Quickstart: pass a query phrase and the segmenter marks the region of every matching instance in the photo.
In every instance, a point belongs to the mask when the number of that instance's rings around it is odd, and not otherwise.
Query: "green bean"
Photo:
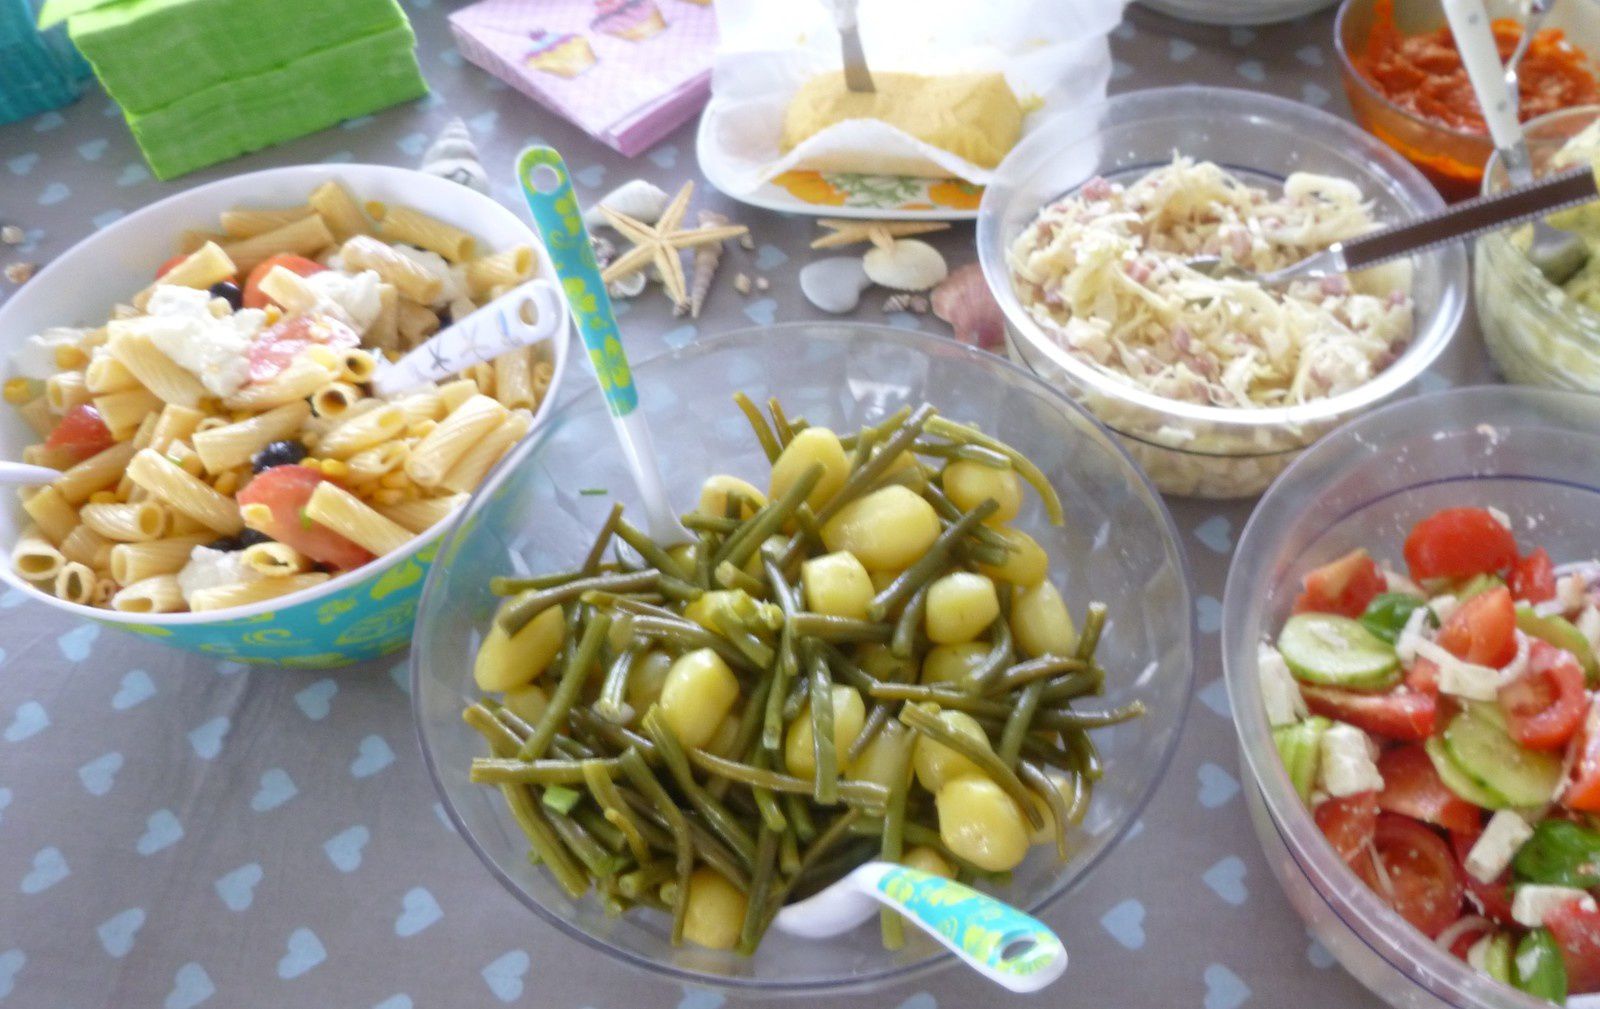
[[[845,435],[840,438],[842,446],[849,451],[861,440],[869,437],[874,441],[880,440],[901,427],[911,415],[911,406],[901,406],[877,425],[865,425],[856,433]]]
[[[748,865],[754,855],[754,841],[724,806],[708,793],[695,781],[686,752],[681,742],[662,717],[659,708],[654,707],[645,715],[643,726],[656,745],[656,752],[680,790],[721,839]]]
[[[1050,482],[1032,461],[1010,446],[986,435],[971,426],[941,417],[932,417],[926,426],[930,433],[952,440],[977,445],[1007,457],[1017,471],[1038,493],[1045,506],[1047,516],[1052,525],[1064,525],[1065,517],[1059,497]]]
[[[626,700],[628,684],[632,669],[643,649],[636,643],[621,651],[614,659],[608,668],[599,696],[593,706],[597,714],[608,721],[618,724],[626,724],[632,720],[635,713]]]
[[[659,592],[666,597],[681,602],[689,602],[699,598],[704,592],[696,585],[688,581],[663,574],[659,583]]]
[[[1023,745],[1023,754],[1028,758],[1066,772],[1075,773],[1079,772],[1079,763],[1070,751],[1051,744],[1035,733],[1026,738]]]
[[[526,591],[552,588],[577,579],[582,576],[576,570],[557,573],[525,577],[495,576],[490,579],[490,592],[498,596],[512,596]]]
[[[913,452],[920,455],[949,460],[962,460],[975,462],[993,468],[1008,470],[1012,469],[1011,460],[1002,453],[993,451],[980,445],[968,443],[940,443],[919,440],[912,447]]]
[[[743,919],[736,948],[744,955],[752,955],[764,932],[763,924],[766,919],[773,881],[775,875],[780,844],[780,833],[763,823],[758,833],[754,866]]]
[[[838,801],[838,768],[834,737],[835,717],[831,678],[826,660],[813,646],[805,657],[811,682],[810,693],[810,713],[813,738],[814,776],[813,798],[819,805],[832,805]]]
[[[480,702],[469,706],[463,710],[463,720],[483,735],[490,746],[491,752],[506,752],[515,753],[521,746],[522,740],[516,736]],[[474,764],[482,758],[475,758]]]
[[[583,778],[604,814],[606,820],[622,834],[634,856],[642,863],[649,858],[649,848],[634,819],[628,812],[625,803],[617,789],[612,777],[618,770],[615,763],[594,759],[581,762]]]
[[[808,806],[800,794],[784,791],[780,796],[786,816],[801,841],[809,841],[816,835],[816,828]]]
[[[611,624],[610,614],[598,613],[590,618],[577,649],[570,655],[555,689],[531,736],[523,743],[517,755],[524,760],[535,760],[542,756],[566,719],[589,677]]]
[[[780,498],[773,501],[724,543],[718,562],[728,561],[737,567],[742,567],[767,538],[778,532],[807,498],[823,475],[824,469],[820,463],[812,463]]]
[[[634,550],[649,565],[655,568],[664,575],[683,580],[691,579],[693,575],[672,558],[644,532],[625,520],[619,518],[615,525],[616,536]]]
[[[1079,771],[1091,781],[1098,780],[1103,774],[1103,766],[1094,743],[1083,729],[1063,732],[1063,737],[1068,751],[1072,756]]]
[[[999,507],[993,499],[987,499],[942,531],[925,553],[873,598],[868,608],[868,618],[880,622],[897,606],[902,604],[918,588],[931,582],[945,572],[950,563],[955,545],[964,539]]]
[[[874,698],[890,701],[931,702],[943,708],[958,710],[981,717],[1002,721],[1011,713],[1012,707],[1003,701],[976,697],[946,686],[916,684],[880,683],[869,689]]]
[[[908,734],[900,744],[891,773],[887,799],[884,805],[884,815],[879,857],[886,862],[900,862],[904,852],[904,835],[907,799],[914,737]],[[885,909],[880,916],[880,926],[884,948],[892,950],[900,949],[904,943],[903,921],[898,913]]]
[[[920,637],[923,633],[927,596],[932,582],[919,586],[908,599],[896,621],[890,640],[890,653],[898,658],[909,659],[915,654]]]
[[[762,672],[761,666],[753,661],[725,637],[711,632],[697,624],[674,617],[670,619],[650,616],[641,616],[634,621],[635,632],[641,636],[662,640],[677,645],[685,652],[709,647],[732,666],[756,673]]]
[[[564,759],[555,760],[547,759],[528,761],[513,758],[474,758],[468,778],[475,783],[504,784],[572,785],[584,783],[584,774],[580,762]],[[614,762],[606,761],[608,765],[615,768]]]
[[[782,833],[780,840],[779,865],[782,873],[787,876],[791,876],[798,871],[800,863],[799,840],[794,830],[790,829]]]
[[[1089,604],[1076,650],[1076,657],[1086,663],[1092,659],[1097,649],[1108,614],[1108,609],[1105,603],[1096,601]]]
[[[656,587],[660,576],[654,572],[636,572],[623,574],[608,574],[576,579],[551,588],[527,590],[508,600],[501,608],[496,620],[508,635],[515,635],[537,616],[551,606],[565,604],[577,599],[587,591],[596,590],[621,592],[640,591]]]
[[[855,442],[851,450],[852,454],[849,470],[854,471],[867,463],[871,458],[878,439],[876,435],[869,431],[862,434]]]
[[[624,752],[619,761],[624,772],[649,805],[656,810],[674,836],[676,877],[678,888],[678,899],[672,902],[672,941],[674,945],[682,943],[684,918],[686,913],[688,886],[694,863],[694,848],[686,817],[650,770],[639,750],[631,748]]]
[[[770,906],[768,924],[785,902],[796,882],[803,877],[807,870],[814,865],[845,837],[849,834],[851,827],[860,817],[860,811],[852,808],[842,814],[812,840],[801,856],[798,868],[781,887],[779,893]]]
[[[771,555],[763,553],[763,566],[775,598],[785,618],[780,633],[777,655],[766,697],[761,739],[763,748],[774,752],[781,746],[784,727],[784,712],[783,707],[788,685],[798,671],[792,620],[797,608],[796,598],[793,588]]]
[[[853,471],[838,491],[818,509],[816,517],[819,524],[824,524],[842,508],[866,492],[870,485],[892,465],[898,456],[912,444],[925,426],[935,417],[935,411],[931,405],[925,403],[913,410],[903,423],[882,437],[882,442],[868,460]]]
[[[521,741],[531,735],[533,730],[531,726],[508,708],[496,701],[485,699],[478,702],[492,713],[493,717],[499,721],[517,737],[519,748]]]
[[[812,612],[801,612],[791,618],[796,633],[832,643],[887,642],[893,633],[889,625]]]
[[[581,805],[573,811],[572,816],[579,824],[609,850],[614,853],[621,853],[627,845],[625,837],[604,815],[598,807],[593,805]]]
[[[742,392],[735,392],[733,399],[748,421],[770,464],[775,461],[781,453],[781,449],[765,418],[752,400]]]
[[[1036,828],[1041,828],[1044,822],[1037,809],[1028,799],[1028,791],[1015,772],[987,747],[962,734],[951,730],[933,714],[915,705],[908,704],[902,707],[899,717],[908,726],[972,761],[976,766],[1017,803],[1028,820]]]
[[[929,483],[923,491],[923,495],[933,507],[943,521],[954,522],[960,519],[963,513],[934,483]],[[1012,545],[991,527],[981,525],[973,530],[973,538],[979,543],[1009,551]]]
[[[987,692],[999,674],[1015,656],[1013,635],[1007,614],[1008,605],[992,624],[989,630],[991,649],[984,659],[969,675],[968,684],[971,689],[980,693]]]
[[[613,596],[609,601],[615,608],[636,616],[650,616],[684,623],[690,626],[697,626],[686,620],[673,610],[645,600],[638,594],[630,596]]]
[[[782,716],[785,723],[793,721],[798,715],[809,699],[809,690],[811,683],[809,675],[797,675],[783,706]]]
[[[1069,701],[1076,698],[1101,692],[1104,684],[1104,671],[1097,666],[1084,670],[1071,673],[1047,681],[1043,699],[1047,705],[1056,705],[1063,701]]]
[[[1143,715],[1146,709],[1141,701],[1135,700],[1119,707],[1102,711],[1079,711],[1068,709],[1053,709],[1040,713],[1038,724],[1044,727],[1056,729],[1087,729],[1107,727],[1129,721]]]
[[[621,517],[624,509],[622,503],[618,502],[613,504],[608,514],[579,569],[581,573],[587,576],[595,573],[603,559],[605,551],[612,538],[618,521]]]
[[[551,872],[557,882],[573,900],[580,899],[589,890],[589,879],[564,845],[526,786],[507,784],[500,787],[514,818],[528,839],[531,849]]]
[[[776,397],[770,397],[767,403],[768,409],[772,417],[772,425],[780,445],[785,446],[794,438],[795,433],[791,426],[779,401]]]
[[[761,597],[767,593],[767,585],[729,562],[725,561],[715,567],[714,578],[719,587],[742,590],[754,597]]]
[[[674,871],[673,866],[665,860],[641,861],[637,869],[618,876],[616,882],[618,890],[626,897],[636,900],[672,876]]]
[[[1036,680],[1023,688],[1015,701],[1015,705],[1005,723],[996,754],[1007,767],[1016,769],[1023,741],[1031,729],[1038,711],[1044,686],[1043,681]]]
[[[771,830],[780,831],[788,831],[788,822],[774,791],[761,785],[752,785],[750,790],[752,798],[763,823]],[[754,747],[755,752],[751,756],[751,766],[759,771],[769,770],[770,756],[767,751],[759,747]],[[718,783],[731,783],[731,779],[721,778]]]
[[[762,641],[734,616],[724,611],[718,611],[713,616],[713,620],[721,637],[734,647],[756,668],[764,670],[771,665],[775,658],[774,650]]]
[[[970,542],[958,546],[955,553],[960,560],[973,566],[982,565],[997,567],[1004,565],[1009,558],[1009,550],[982,543]]]
[[[1009,666],[989,682],[986,692],[1002,694],[1013,692],[1037,680],[1053,680],[1062,673],[1086,671],[1090,664],[1079,658],[1069,658],[1052,655],[1046,655]],[[1047,687],[1046,698],[1050,694]]]
[[[1046,804],[1050,810],[1053,823],[1053,837],[1059,859],[1064,862],[1070,854],[1066,830],[1071,822],[1071,812],[1064,797],[1044,770],[1034,763],[1023,761],[1018,766],[1018,775]]]
[[[680,520],[687,529],[694,532],[710,532],[722,535],[730,533],[737,529],[741,523],[741,519],[726,517],[704,515],[698,512],[688,512],[680,516]]]
[[[720,538],[710,533],[701,533],[692,549],[692,554],[695,564],[695,585],[700,589],[708,591],[713,588],[714,560],[715,551],[720,542]]]
[[[608,851],[590,834],[574,820],[563,814],[549,815],[550,825],[565,846],[584,866],[594,879],[610,879],[619,873],[625,863],[622,858]]]
[[[793,775],[727,759],[699,749],[686,751],[689,761],[708,773],[754,788],[782,794],[804,795],[813,792],[814,784]],[[872,782],[844,779],[837,782],[839,799],[846,803],[871,808],[882,808],[886,795],[884,788]]]

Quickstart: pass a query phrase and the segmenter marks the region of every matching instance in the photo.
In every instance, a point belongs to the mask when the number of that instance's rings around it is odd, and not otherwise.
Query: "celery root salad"
[[[1464,506],[1442,510],[1415,524],[1404,543],[1404,572],[1380,565],[1362,548],[1311,572],[1275,642],[1261,643],[1259,665],[1266,712],[1288,775],[1331,845],[1357,875],[1409,923],[1484,973],[1538,997],[1562,1004],[1569,994],[1600,992],[1600,805],[1600,663],[1600,562],[1555,564],[1542,547],[1518,543],[1503,512]]]

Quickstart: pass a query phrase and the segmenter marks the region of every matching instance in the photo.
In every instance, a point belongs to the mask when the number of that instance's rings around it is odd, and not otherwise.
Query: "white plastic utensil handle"
[[[833,0],[832,5],[835,25],[838,30],[845,31],[856,27],[858,22],[858,0]]]
[[[1453,36],[1483,113],[1492,141],[1498,149],[1506,150],[1520,146],[1523,142],[1518,110],[1512,106],[1511,97],[1505,83],[1505,69],[1500,59],[1489,16],[1482,0],[1441,0]]]
[[[61,472],[47,467],[8,461],[0,461],[0,485],[23,486],[33,486],[49,484],[61,476]]]
[[[526,282],[437,333],[395,363],[380,367],[373,381],[374,391],[387,397],[435,381],[442,380],[470,366],[551,337],[561,326],[564,310],[561,295],[548,280],[536,279]]]

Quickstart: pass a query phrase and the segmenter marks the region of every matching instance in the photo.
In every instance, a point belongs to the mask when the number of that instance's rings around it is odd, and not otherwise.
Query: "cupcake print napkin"
[[[708,96],[710,68],[717,38],[715,18],[709,0],[480,0],[449,17],[462,55],[627,156],[639,154],[696,113]]]

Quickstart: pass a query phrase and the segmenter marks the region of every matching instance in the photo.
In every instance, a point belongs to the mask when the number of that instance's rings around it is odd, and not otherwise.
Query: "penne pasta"
[[[114,582],[126,586],[163,574],[174,574],[184,567],[196,546],[201,546],[215,538],[215,533],[206,532],[172,536],[164,539],[144,542],[115,544],[110,550],[109,571]]]
[[[177,252],[184,255],[193,253],[209,242],[220,244],[228,240],[229,236],[216,232],[211,232],[199,229],[188,229],[181,232],[177,244]]]
[[[118,392],[138,387],[140,383],[139,379],[113,354],[108,350],[98,350],[91,358],[85,372],[85,383],[91,394],[100,394]]]
[[[318,305],[318,295],[305,281],[301,275],[282,266],[274,266],[258,284],[258,289],[287,313],[306,312],[314,310]]]
[[[216,474],[250,462],[251,457],[271,443],[289,438],[298,431],[311,414],[311,407],[303,400],[296,400],[244,420],[196,432],[192,437],[193,447],[206,471]]]
[[[356,235],[369,233],[371,229],[370,221],[357,202],[339,181],[330,179],[317,187],[310,195],[308,202],[323,219],[338,242],[343,242]]]
[[[398,437],[405,426],[404,412],[392,404],[385,404],[373,409],[364,411],[339,424],[324,434],[319,443],[319,453],[328,458],[345,459],[361,451]]]
[[[93,395],[88,388],[83,371],[64,371],[51,376],[45,383],[47,401],[52,412],[57,415],[62,415],[83,404],[91,401]]]
[[[238,266],[222,246],[212,241],[207,241],[161,275],[158,283],[171,286],[181,286],[204,290],[224,280],[231,280],[247,267]],[[135,308],[144,309],[156,284],[152,284],[134,297],[133,304]]]
[[[351,482],[357,484],[373,482],[388,474],[401,469],[409,451],[404,444],[398,441],[388,441],[355,453],[348,458],[347,465]]]
[[[452,412],[469,399],[480,392],[475,382],[469,379],[456,379],[438,388],[437,394],[443,409],[434,419],[442,420],[444,416]]]
[[[430,305],[437,301],[443,292],[443,282],[439,276],[394,249],[383,241],[364,235],[359,235],[342,244],[340,255],[346,270],[373,270],[383,282],[392,285],[401,297],[425,305]]]
[[[79,511],[83,526],[109,540],[120,542],[135,542],[159,539],[166,535],[169,527],[169,514],[163,506],[152,500],[134,503],[88,503]]]
[[[174,510],[196,520],[208,528],[224,535],[236,535],[243,527],[238,504],[231,498],[223,495],[172,463],[169,459],[147,448],[136,454],[127,468],[134,482]]]
[[[69,534],[60,545],[61,554],[70,562],[80,563],[96,570],[105,570],[109,565],[109,556],[113,543],[85,525],[80,525]]]
[[[101,608],[108,608],[118,589],[114,581],[105,575],[97,575],[94,587],[89,605]]]
[[[51,485],[37,490],[23,499],[22,508],[46,540],[59,547],[70,533],[79,525],[79,517],[76,508],[60,491],[57,486]]]
[[[25,580],[36,582],[52,581],[67,560],[57,547],[44,537],[36,525],[29,524],[23,531],[13,548],[11,556],[14,569]]]
[[[467,400],[449,414],[413,447],[405,465],[405,473],[420,486],[430,488],[438,485],[449,471],[466,453],[470,447],[506,421],[508,413],[505,407],[487,396],[478,394]]]
[[[308,353],[299,356],[284,370],[267,382],[249,384],[223,400],[223,405],[234,410],[266,410],[310,397],[335,378],[335,372]]]
[[[493,360],[495,397],[510,410],[520,407],[532,409],[538,405],[538,398],[535,392],[533,381],[534,352],[532,347],[523,347],[504,353]]]
[[[358,347],[344,352],[340,358],[340,380],[348,383],[363,384],[370,383],[377,371],[377,361],[371,353]]]
[[[254,236],[225,243],[222,248],[236,265],[235,274],[245,275],[266,259],[279,254],[292,254],[313,258],[321,251],[338,243],[320,215],[314,213],[307,216]]]
[[[463,505],[469,496],[465,493],[437,497],[413,499],[376,507],[378,511],[393,522],[415,533],[421,533],[447,518]]]
[[[361,390],[348,382],[334,381],[320,389],[311,399],[311,408],[318,418],[336,419],[347,415],[362,398]]]
[[[438,485],[445,490],[457,493],[468,492],[477,487],[493,466],[527,433],[531,426],[531,415],[520,409],[513,412],[498,426],[474,442],[448,471]]]
[[[148,389],[140,387],[124,391],[94,396],[92,401],[113,438],[120,441],[129,438],[142,422],[146,415],[157,412],[166,405],[162,399]]]
[[[425,306],[401,297],[397,305],[396,326],[398,341],[402,348],[407,349],[413,348],[438,331],[441,324],[438,315]]]
[[[534,258],[532,249],[527,246],[518,246],[501,252],[471,260],[466,263],[466,277],[468,286],[473,298],[480,302],[491,300],[491,292],[498,288],[514,286],[532,277],[534,273]]]
[[[137,581],[117,591],[109,600],[111,608],[122,612],[139,613],[163,613],[180,612],[187,608],[177,577],[173,574],[159,574]]]
[[[17,407],[18,413],[39,438],[47,438],[54,430],[60,418],[51,409],[47,394],[42,394]]]
[[[206,417],[200,411],[185,407],[169,404],[158,415],[147,447],[163,453],[173,442],[189,439],[197,429],[199,424]]]
[[[67,469],[52,487],[71,505],[81,504],[93,493],[104,489],[117,483],[137,450],[131,442],[121,442]]]
[[[159,350],[148,335],[115,328],[107,344],[107,350],[137,382],[163,402],[193,408],[207,395],[207,391],[198,378]]]
[[[287,208],[259,209],[239,208],[223,211],[219,216],[220,227],[227,237],[234,240],[252,238],[298,221],[317,212],[312,205]]]
[[[241,562],[250,569],[266,577],[283,577],[309,571],[313,565],[309,559],[288,545],[277,542],[265,542],[250,545],[241,552]]]
[[[414,537],[411,532],[388,519],[357,498],[330,481],[323,481],[316,486],[305,506],[305,514],[311,520],[341,535],[377,556],[402,548]]]
[[[450,263],[461,263],[471,258],[476,244],[474,239],[464,231],[412,208],[370,201],[366,208],[369,214],[379,221],[379,233],[385,241],[401,243],[437,253]]]
[[[24,447],[22,461],[29,464],[44,466],[63,471],[73,465],[77,454],[66,448],[51,448],[43,444],[35,444]]]
[[[385,350],[397,350],[399,346],[398,315],[399,296],[394,287],[388,284],[380,284],[378,289],[379,303],[379,311],[372,324],[368,329],[366,335],[368,341],[373,347]]]
[[[214,588],[203,589],[192,594],[189,599],[189,609],[194,612],[204,612],[246,605],[278,597],[317,586],[328,580],[330,575],[322,573],[305,573],[282,578],[269,578]]]
[[[97,578],[93,570],[86,565],[76,562],[67,562],[57,574],[54,583],[54,594],[65,601],[81,605],[89,605],[92,601]]]

